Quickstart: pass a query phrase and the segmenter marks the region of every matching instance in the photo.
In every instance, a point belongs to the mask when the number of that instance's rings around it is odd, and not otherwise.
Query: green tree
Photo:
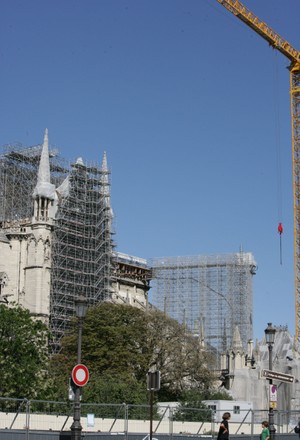
[[[155,395],[161,400],[177,399],[184,390],[192,386],[198,389],[206,389],[210,387],[213,379],[209,364],[211,358],[201,349],[198,339],[190,335],[186,328],[174,320],[155,310],[148,312],[126,305],[118,305],[110,303],[101,303],[90,308],[84,321],[82,343],[82,362],[88,366],[90,373],[90,382],[83,388],[84,402],[97,402],[137,404],[148,403],[149,394],[146,389],[146,375],[150,367],[154,366],[161,371],[161,391]],[[68,379],[76,362],[77,344],[77,324],[75,319],[72,328],[62,341],[62,349],[60,354],[53,357],[51,364],[51,396],[62,399],[66,398]]]
[[[211,388],[215,378],[213,371],[214,360],[211,354],[204,350],[200,343],[199,338],[194,336],[187,330],[185,326],[179,324],[177,321],[166,316],[161,312],[157,311],[153,311],[148,314],[149,330],[149,341],[152,353],[152,362],[161,372],[161,389],[159,396],[161,401],[178,400],[184,391],[188,389],[195,389],[200,392]]]
[[[85,401],[93,402],[128,403],[147,403],[147,394],[145,388],[146,375],[151,354],[147,345],[147,322],[145,313],[137,308],[109,303],[101,303],[101,304],[90,307],[84,320],[82,343],[82,362],[88,366],[90,374],[90,379],[83,391]],[[50,371],[52,384],[50,392],[53,397],[64,399],[67,394],[66,385],[71,374],[72,369],[77,362],[77,323],[75,319],[68,334],[62,339],[62,352],[52,358]]]
[[[48,334],[47,327],[41,321],[32,319],[28,310],[23,309],[19,306],[8,307],[4,304],[0,304],[0,355],[1,383],[0,387],[1,393],[1,397],[20,398],[35,398],[44,387],[47,368],[48,356],[47,342]]]
[[[148,408],[141,408],[140,405],[145,405],[148,401],[148,393],[145,385],[145,381],[139,381],[130,374],[122,373],[113,374],[106,372],[97,378],[93,377],[90,384],[86,388],[84,391],[84,400],[90,402],[100,402],[103,404],[107,404],[103,407],[97,408],[92,411],[102,417],[114,417],[119,416],[121,411],[120,407],[110,406],[110,404],[121,405],[124,403],[131,405],[128,413],[129,418],[144,419],[148,416],[149,411]]]

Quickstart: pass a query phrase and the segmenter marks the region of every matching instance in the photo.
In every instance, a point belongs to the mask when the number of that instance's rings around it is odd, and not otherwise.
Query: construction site
[[[101,165],[88,166],[80,159],[69,166],[53,148],[49,153],[51,183],[55,185],[57,198],[51,201],[51,205],[56,204],[56,214],[52,220],[46,212],[46,201],[42,201],[40,222],[51,231],[49,242],[44,242],[44,259],[45,271],[50,270],[50,281],[49,292],[42,292],[50,297],[49,314],[49,326],[53,337],[52,344],[53,353],[59,349],[59,343],[74,313],[74,299],[81,295],[87,299],[89,306],[109,298],[110,292],[110,284],[112,261],[112,212],[110,207],[109,178],[105,154]],[[42,149],[41,145],[28,148],[13,145],[5,147],[0,159],[0,220],[2,241],[15,237],[21,242],[28,242],[33,216],[33,193],[37,180]],[[22,305],[22,296],[28,296],[25,286],[27,281],[22,281],[22,274],[16,274],[16,292],[11,293],[15,300]],[[29,279],[30,268],[26,257],[24,265],[25,278]],[[38,265],[34,267],[37,272]]]
[[[219,353],[223,353],[231,346],[236,326],[239,330],[244,351],[246,350],[248,341],[253,338],[253,328],[252,315],[253,311],[252,278],[256,271],[256,263],[251,253],[240,252],[232,254],[205,256],[175,257],[156,258],[152,260],[153,277],[152,300],[154,305],[187,327],[195,335],[199,336],[202,343]]]
[[[140,259],[115,252],[113,240],[113,218],[110,199],[110,176],[105,152],[101,165],[86,165],[80,157],[75,163],[69,164],[61,158],[56,149],[48,147],[48,131],[43,145],[26,148],[14,145],[6,146],[0,158],[0,233],[2,242],[15,240],[13,257],[8,253],[8,263],[2,263],[0,270],[9,280],[8,285],[3,291],[11,295],[11,299],[29,309],[32,314],[47,321],[53,336],[52,352],[58,351],[60,341],[74,315],[74,300],[82,294],[90,305],[109,300],[148,309],[148,292],[152,278],[151,304],[186,326],[191,331],[202,338],[204,344],[220,353],[227,349],[232,343],[235,327],[238,326],[244,349],[252,335],[252,277],[255,272],[256,265],[252,254],[242,252],[226,255],[167,258],[153,259],[147,267],[146,259],[139,263]],[[53,199],[43,190],[49,186],[55,188]],[[17,272],[6,273],[6,264],[19,268]],[[34,208],[34,194],[38,194],[38,208]],[[48,298],[46,306],[37,306]],[[37,287],[39,279],[45,280]],[[43,148],[46,155],[43,160]],[[49,176],[45,172],[49,167]]]
[[[113,237],[113,217],[110,198],[110,173],[107,166],[106,156],[104,152],[102,164],[87,164],[81,157],[71,164],[62,159],[55,148],[48,149],[48,132],[45,133],[43,144],[27,148],[17,145],[5,146],[0,159],[0,302],[14,302],[29,309],[32,316],[37,319],[43,319],[49,326],[52,335],[50,343],[52,352],[57,353],[60,349],[60,342],[75,314],[75,301],[80,296],[86,298],[89,306],[105,301],[130,305],[147,311],[151,308],[158,309],[184,326],[187,333],[191,332],[197,343],[197,349],[210,351],[214,362],[210,368],[216,375],[216,384],[220,390],[228,390],[234,400],[224,410],[233,412],[233,422],[239,425],[234,435],[238,434],[241,427],[247,423],[249,427],[240,435],[254,434],[254,418],[250,422],[248,415],[258,410],[257,420],[269,419],[270,440],[274,440],[275,434],[286,436],[294,435],[294,427],[298,422],[300,407],[300,238],[300,52],[238,0],[215,0],[222,10],[226,9],[232,22],[240,22],[266,42],[275,51],[283,55],[288,62],[288,69],[290,78],[289,93],[291,116],[292,176],[293,190],[293,214],[294,228],[292,233],[294,245],[293,263],[294,267],[294,307],[288,314],[288,321],[294,313],[295,325],[295,332],[293,336],[288,330],[288,326],[274,326],[269,322],[261,340],[253,341],[253,277],[256,273],[257,267],[253,254],[242,250],[234,253],[223,254],[165,257],[154,258],[149,261],[118,252]],[[189,150],[194,153],[196,145],[201,155],[200,159],[205,159],[206,154],[210,149],[216,157],[219,153],[218,144],[222,149],[226,158],[219,168],[215,161],[208,176],[212,179],[217,173],[221,174],[224,190],[238,206],[237,222],[243,222],[243,215],[247,219],[247,212],[243,212],[244,202],[268,224],[258,204],[243,193],[241,205],[228,189],[224,168],[229,162],[227,154],[230,144],[224,141],[224,130],[230,130],[231,141],[236,148],[234,157],[243,159],[242,163],[231,162],[234,171],[234,165],[242,170],[242,179],[246,181],[245,168],[251,168],[247,160],[250,155],[255,156],[256,165],[260,160],[260,150],[266,149],[268,168],[271,164],[269,145],[271,137],[265,142],[262,134],[269,129],[265,119],[261,119],[259,127],[252,123],[252,113],[259,119],[259,112],[255,110],[260,107],[257,97],[259,88],[255,80],[256,93],[253,92],[253,108],[249,103],[244,92],[246,88],[250,89],[247,79],[236,67],[248,64],[249,74],[256,78],[251,69],[254,64],[250,47],[239,43],[239,28],[234,29],[230,22],[218,24],[218,19],[209,23],[209,32],[213,29],[213,34],[203,33],[203,39],[196,39],[196,26],[205,28],[205,24],[215,12],[208,10],[200,15],[197,8],[195,17],[188,9],[193,10],[190,4],[188,8],[184,8],[185,19],[176,9],[176,17],[180,17],[180,21],[174,21],[177,30],[171,33],[173,24],[170,9],[166,7],[168,21],[163,21],[163,13],[160,19],[163,25],[161,34],[157,33],[153,39],[153,26],[151,26],[151,34],[145,34],[147,38],[140,32],[138,40],[143,42],[157,39],[159,45],[155,46],[155,50],[160,49],[161,41],[167,43],[174,39],[174,46],[165,45],[162,59],[166,66],[172,66],[172,73],[176,71],[173,67],[172,58],[165,55],[172,53],[171,48],[180,62],[178,70],[181,76],[177,78],[169,75],[167,84],[170,88],[170,94],[166,100],[177,111],[177,107],[184,110],[184,118],[170,119],[170,124],[167,117],[159,118],[157,110],[160,106],[155,106],[155,119],[160,121],[159,130],[163,127],[167,134],[174,130],[176,122],[180,121],[184,137],[179,137],[180,149],[173,145],[170,136],[166,137],[167,141],[158,147],[165,153],[164,149],[167,143],[172,144],[172,152],[179,150],[182,166],[178,169],[182,171],[192,160],[197,163],[193,156],[188,156]],[[123,128],[126,124],[125,112],[119,105],[122,101],[120,91],[124,89],[131,92],[125,100],[126,112],[130,113],[129,103],[136,106],[135,95],[149,107],[149,95],[143,100],[139,81],[133,81],[139,78],[128,74],[132,87],[117,87],[116,75],[112,75],[117,98],[117,106],[105,100],[105,96],[102,91],[101,97],[106,115],[113,116],[111,128],[108,119],[101,121],[103,126],[107,121],[106,129],[109,134],[119,130],[122,137],[114,140],[116,146],[125,150],[127,161],[131,158],[123,144],[128,145],[126,136],[130,131],[135,132],[142,129],[141,140],[147,139],[146,125],[141,124],[134,112],[134,125],[128,124],[126,133]],[[219,56],[219,68],[213,71],[217,73],[218,83],[227,94],[219,94],[217,99],[204,100],[205,94],[198,95],[198,84],[213,76],[210,62],[210,70],[205,71],[206,59],[215,61],[217,52],[213,48],[215,42],[219,55],[222,51],[219,44],[223,36],[226,45],[238,62],[232,70],[230,57],[224,61]],[[269,316],[272,321],[276,315],[274,311],[281,317],[281,307],[275,307],[275,295],[272,290],[273,279],[267,277],[268,289],[257,289],[257,295],[265,300],[266,308],[262,307],[256,309],[262,313],[262,319]],[[216,201],[222,197],[219,184],[218,191],[215,196],[207,178],[192,202],[200,206],[203,217],[208,210],[200,195],[209,191],[211,200],[218,208],[217,214],[212,216],[219,222],[223,221],[223,213]],[[148,179],[147,170],[135,159],[142,157],[141,152],[150,152],[156,161],[154,142],[150,143],[151,148],[146,149],[146,142],[142,144],[145,150],[141,150],[138,140],[138,155],[134,154],[133,172],[124,167],[127,174],[132,173],[134,183],[143,189],[142,182],[135,173],[137,167],[141,168],[144,176]],[[202,432],[203,422],[187,429],[187,425],[180,426],[179,436],[199,435],[214,437],[217,418],[212,416],[213,424]],[[111,435],[116,428],[117,434],[128,436],[128,421],[124,416],[124,424],[120,425],[114,420],[109,420],[109,426],[103,428],[103,419],[96,420],[95,429],[101,434],[105,430]],[[189,217],[198,218],[192,211],[183,209],[184,205],[180,203],[184,189],[182,185],[175,195],[176,209],[185,215],[178,228],[178,233],[183,235],[189,226],[186,221]],[[172,436],[178,432],[173,428],[172,411],[171,407],[164,426],[160,419],[157,433]],[[150,240],[159,243],[159,235],[155,230],[162,229],[157,214],[159,205],[156,198],[154,202],[147,200],[147,208],[153,208],[157,227],[154,231],[153,236],[149,233]],[[197,131],[201,131],[201,137],[197,138],[194,133],[189,145],[187,134],[191,130],[187,129],[186,121],[192,120],[198,110]],[[153,75],[153,70],[144,68],[141,84],[147,84],[155,99],[160,93],[159,83],[147,82],[147,70]],[[126,45],[126,52],[122,52],[122,67],[120,76],[126,77],[125,65],[123,55],[131,62],[136,58],[141,65],[141,55],[136,51],[130,58],[130,45]],[[283,223],[280,200],[278,200],[278,232],[280,240],[280,263],[282,266],[282,243]],[[235,102],[230,98],[237,92],[244,125],[239,124],[232,109]],[[185,67],[189,74],[196,71],[197,81],[191,89],[191,96],[185,88],[185,83],[191,76],[182,76]],[[93,82],[88,101],[88,118],[90,109],[94,114],[94,108],[91,104],[93,95],[99,102],[99,96],[95,92],[97,88]],[[151,132],[161,135],[162,131],[157,133],[152,113],[147,114],[145,105],[145,113],[140,111],[144,119],[151,122]],[[196,65],[187,61],[182,55],[190,55],[193,62],[199,47],[200,75],[197,75]],[[259,174],[258,168],[254,168],[249,180],[252,194],[256,195],[254,182]],[[182,95],[175,96],[173,84],[180,84],[179,90],[187,93],[187,106],[183,105]],[[221,400],[217,401],[219,406],[212,399],[208,407],[214,414],[221,413]],[[282,305],[289,294],[289,289],[283,284],[283,289],[277,286]],[[132,204],[140,203],[139,209],[145,209],[145,193],[142,198],[132,195]],[[176,174],[176,166],[169,166],[181,186],[184,180],[182,174]],[[172,212],[171,205],[167,197],[162,198],[162,192],[159,193],[163,203],[173,215],[178,214]],[[133,235],[138,236],[136,225],[142,218],[135,214],[132,222],[134,226]],[[257,149],[247,147],[249,131],[255,133],[252,143]],[[193,238],[199,233],[198,223],[195,228],[191,229],[193,246],[199,242]],[[209,245],[213,243],[220,244],[211,231],[207,233]],[[197,167],[196,178],[205,170],[205,160]],[[276,18],[276,10],[272,18],[273,11],[265,6],[270,22]],[[232,172],[234,186],[239,187],[242,181]],[[272,197],[262,199],[265,210],[270,208],[269,203]],[[264,54],[260,53],[257,59],[257,66],[265,62]],[[209,111],[213,111],[213,131],[207,117]],[[201,129],[205,126],[210,128],[209,137],[205,138]],[[122,115],[122,124],[120,128],[116,121],[117,111]],[[191,97],[200,95],[201,99],[194,107]],[[150,176],[151,186],[155,178],[155,170],[152,165]],[[81,63],[85,66],[94,66],[95,51],[92,51],[91,64]],[[269,104],[269,94],[265,94],[264,82],[261,93]],[[263,241],[262,246],[266,247],[266,255],[271,255],[272,251]],[[160,102],[163,110],[163,97],[159,96],[160,101],[152,99],[151,104]],[[28,427],[29,415],[19,428]],[[125,403],[121,403],[126,417],[129,413]],[[227,126],[223,120],[224,112],[229,116]],[[59,427],[61,433],[66,423],[63,419]],[[165,154],[170,165],[174,156]],[[126,29],[135,30],[128,27],[128,11],[126,11]],[[5,417],[5,423],[12,428],[13,423]],[[192,185],[192,175],[189,168],[188,181]],[[271,275],[277,271],[277,266],[271,266]],[[217,110],[217,106],[224,100],[226,105]],[[255,256],[261,260],[261,254],[255,250]],[[147,427],[141,427],[138,432],[146,432]],[[281,193],[280,182],[278,182],[278,197]],[[184,344],[178,348],[187,353]],[[197,48],[191,44],[192,40],[197,41]],[[172,235],[172,228],[167,228],[167,233]],[[182,242],[186,245],[186,237],[182,235]],[[251,247],[256,239],[251,235]],[[30,401],[26,400],[27,409],[30,409]],[[228,207],[228,212],[233,218],[234,214]],[[166,166],[161,171],[165,178]],[[207,88],[211,97],[213,88]],[[189,186],[190,190],[195,192],[195,186]],[[234,230],[233,238],[237,239],[238,235]],[[143,50],[150,59],[149,53],[155,53]],[[189,49],[185,44],[186,40],[190,43]],[[111,84],[103,82],[103,76],[100,76],[102,84]],[[48,188],[54,187],[53,195]],[[116,20],[118,28],[122,21]],[[157,70],[156,75],[158,77],[162,71]],[[52,419],[47,419],[47,424],[52,423]],[[228,68],[228,78],[224,75]],[[200,118],[202,110],[205,118]],[[78,120],[73,117],[73,125]],[[48,159],[43,165],[43,157]],[[174,190],[174,186],[170,186],[170,192]],[[228,234],[228,240],[232,240],[232,236]],[[133,193],[127,190],[126,196]],[[150,387],[151,394],[150,400],[154,396]],[[265,169],[261,174],[266,177]],[[194,39],[188,39],[188,33]],[[254,150],[258,152],[257,156],[253,154]],[[116,34],[116,27],[111,29]],[[116,50],[113,58],[117,59]],[[146,248],[144,242],[142,253]],[[213,58],[205,58],[208,54]],[[152,418],[150,428],[152,434]],[[23,130],[27,129],[24,122]],[[242,411],[248,411],[245,416]],[[154,58],[150,63],[154,65]],[[59,78],[61,84],[62,73]],[[221,135],[218,140],[216,134]],[[49,176],[46,174],[49,167]],[[164,116],[170,114],[166,111]],[[169,190],[167,185],[164,190]],[[164,213],[162,209],[161,219]],[[53,420],[58,418],[56,414]],[[167,89],[166,84],[162,86]],[[233,41],[234,45],[229,44]]]

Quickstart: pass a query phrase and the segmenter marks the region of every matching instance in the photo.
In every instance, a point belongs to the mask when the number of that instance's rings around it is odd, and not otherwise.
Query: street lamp
[[[149,440],[153,440],[153,409],[154,391],[159,391],[160,389],[160,371],[155,369],[154,365],[148,372],[147,375],[147,388],[149,392],[150,390],[150,433]]]
[[[85,297],[81,295],[75,301],[75,308],[76,316],[78,319],[78,328],[77,351],[77,364],[81,364],[81,355],[82,335],[83,321],[86,314],[87,308],[87,302]],[[74,404],[74,411],[73,422],[71,428],[71,440],[81,440],[81,436],[82,428],[80,421],[80,414],[81,410],[80,401],[81,388],[77,385],[75,389]]]
[[[272,357],[273,345],[274,345],[276,329],[272,326],[272,323],[268,323],[268,325],[266,329],[265,330],[265,337],[268,348],[269,356],[269,369],[271,372],[273,368]],[[269,424],[270,436],[270,440],[274,440],[275,439],[275,435],[274,416],[274,412],[269,401]],[[269,379],[269,395],[270,393],[270,388],[272,384],[272,379]]]

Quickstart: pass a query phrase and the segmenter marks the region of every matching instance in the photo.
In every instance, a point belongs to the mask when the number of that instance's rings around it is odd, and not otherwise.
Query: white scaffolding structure
[[[247,343],[253,336],[252,311],[253,307],[252,290],[252,277],[256,271],[256,264],[251,253],[241,252],[223,255],[174,257],[155,258],[149,263],[153,270],[153,275],[151,300],[152,304],[184,325],[197,336],[202,336],[206,346],[215,349],[219,353],[226,351],[232,343],[234,330],[237,325],[240,332],[243,348],[247,349]]]
[[[64,334],[74,314],[74,300],[82,294],[90,305],[109,299],[111,295],[111,274],[113,265],[112,212],[110,205],[110,191],[109,172],[106,165],[106,155],[102,166],[84,164],[82,159],[71,165],[59,157],[58,152],[50,148],[49,160],[50,164],[51,181],[55,186],[59,193],[56,216],[51,227],[51,256],[50,311],[49,322],[52,338],[50,342],[53,352],[59,351],[61,338]],[[3,152],[0,156],[0,231],[11,224],[16,232],[24,222],[29,226],[33,215],[33,191],[36,185],[42,146],[38,145],[33,147],[25,148],[20,145],[10,145],[4,147]]]
[[[82,161],[77,161],[71,168],[67,180],[68,193],[59,200],[53,233],[51,283],[50,327],[52,332],[56,336],[53,340],[53,351],[57,351],[59,347],[59,341],[68,327],[69,321],[74,314],[74,298],[81,296],[85,297],[89,306],[109,299],[111,295],[112,247],[112,212],[109,201],[109,191],[108,170],[97,166],[85,166]]]
[[[31,219],[33,213],[32,194],[37,182],[37,175],[42,147],[42,145],[38,145],[25,147],[20,144],[3,145],[3,151],[0,155],[0,222]],[[49,153],[50,159],[51,179],[52,183],[58,186],[66,176],[68,171],[68,164],[58,155],[58,151],[52,147]]]

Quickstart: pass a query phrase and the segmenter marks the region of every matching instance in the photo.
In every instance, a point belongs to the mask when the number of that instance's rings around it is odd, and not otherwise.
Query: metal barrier
[[[62,402],[18,399],[0,398],[0,440],[35,440],[43,435],[43,439],[70,440],[70,429],[73,419],[73,404],[69,402]],[[149,433],[149,405],[143,405],[89,404],[81,403],[81,420],[83,436],[95,440],[108,440],[113,435],[115,440],[147,440],[147,433]],[[164,406],[160,405],[157,413],[153,420],[153,440],[181,440],[205,438],[206,440],[215,439],[222,413],[206,409],[188,408],[180,411],[180,418],[174,407],[168,405]],[[268,410],[241,410],[237,413],[233,413],[230,422],[230,437],[239,440],[258,438],[261,431],[261,422],[268,419]],[[299,419],[299,413],[295,411],[275,411],[274,417],[276,436],[282,440],[296,438],[293,430]]]

